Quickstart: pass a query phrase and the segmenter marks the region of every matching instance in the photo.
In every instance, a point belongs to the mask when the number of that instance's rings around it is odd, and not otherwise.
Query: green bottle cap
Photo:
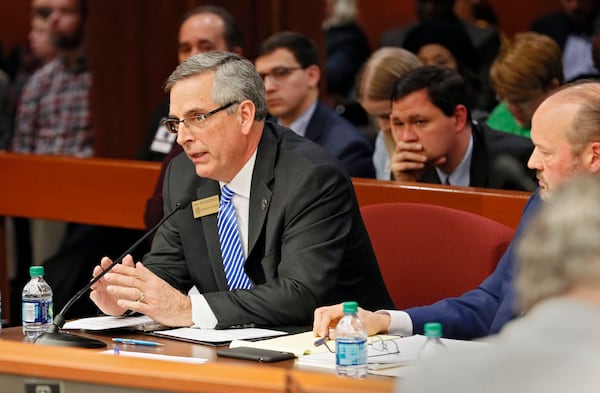
[[[356,313],[358,309],[358,305],[357,302],[353,301],[343,302],[343,312],[346,313]]]
[[[442,327],[441,323],[437,322],[428,322],[430,323],[425,323],[424,328],[424,335],[427,337],[442,337]]]
[[[31,266],[29,270],[30,276],[35,277],[44,275],[44,266]]]

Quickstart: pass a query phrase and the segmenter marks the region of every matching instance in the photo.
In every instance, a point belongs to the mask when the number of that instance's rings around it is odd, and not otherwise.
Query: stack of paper
[[[395,376],[401,376],[404,371],[405,366],[409,365],[417,359],[418,354],[426,339],[423,335],[415,335],[404,338],[398,338],[394,339],[400,352],[396,354],[385,354],[370,347],[368,353],[369,373],[380,375]],[[335,369],[335,353],[325,353],[314,354],[300,357],[297,363],[300,367],[330,369]],[[478,342],[448,339],[442,339],[442,341],[447,347],[449,351],[453,351],[476,346],[490,345],[490,344]]]
[[[307,332],[264,340],[255,341],[237,340],[232,341],[230,345],[231,348],[238,347],[250,347],[273,350],[279,351],[292,352],[298,357],[323,353],[331,354],[325,345],[315,346],[314,343],[317,338],[311,330]],[[397,338],[398,336],[379,335],[378,337],[384,340],[389,340]],[[333,341],[328,345],[333,349],[335,345]],[[369,337],[369,342],[374,339],[373,337]]]

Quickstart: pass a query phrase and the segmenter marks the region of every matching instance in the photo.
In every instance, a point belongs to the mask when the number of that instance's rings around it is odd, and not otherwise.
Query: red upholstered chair
[[[490,219],[471,213],[435,205],[412,203],[386,203],[361,207],[361,213],[372,243],[387,288],[395,304],[398,309],[430,304],[443,298],[460,295],[470,289],[474,288],[493,271],[512,239],[514,232],[511,228]]]

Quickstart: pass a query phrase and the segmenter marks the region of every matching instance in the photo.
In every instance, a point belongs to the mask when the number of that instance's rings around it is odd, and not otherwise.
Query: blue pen
[[[322,345],[327,341],[329,340],[329,336],[327,335],[323,337],[318,339],[314,342],[314,346],[318,346]]]
[[[135,339],[119,338],[113,338],[112,341],[118,343],[130,345],[154,346],[160,346],[164,345],[164,344],[152,341],[139,340]]]

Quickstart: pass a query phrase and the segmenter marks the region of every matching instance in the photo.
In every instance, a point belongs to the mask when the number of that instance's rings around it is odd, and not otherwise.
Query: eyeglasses
[[[280,66],[282,67],[275,67],[270,71],[266,73],[259,73],[259,75],[264,82],[268,76],[275,82],[279,82],[281,81],[295,71],[304,68],[299,66],[295,67],[286,67]]]
[[[222,106],[215,109],[207,113],[203,114],[197,114],[189,116],[181,120],[176,118],[164,118],[160,121],[166,128],[169,132],[173,133],[177,133],[179,128],[180,123],[182,123],[189,129],[195,129],[200,128],[202,124],[206,119],[215,114],[230,107],[231,106],[238,103],[238,101],[234,101]]]
[[[400,351],[397,342],[393,340],[385,340],[378,336],[370,337],[371,341],[368,345],[370,348],[368,358],[390,355],[399,355]],[[336,353],[335,348],[331,349],[326,339],[323,343],[330,353]]]

